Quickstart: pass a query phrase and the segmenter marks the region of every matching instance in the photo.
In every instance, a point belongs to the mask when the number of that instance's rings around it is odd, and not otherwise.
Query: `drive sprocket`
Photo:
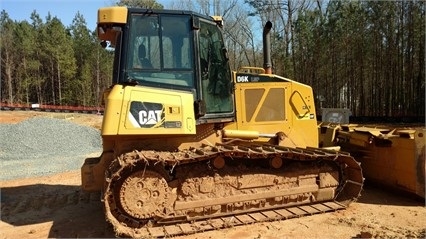
[[[166,213],[163,209],[171,207],[168,205],[169,189],[166,181],[159,173],[147,170],[145,171],[137,171],[128,176],[123,182],[119,191],[120,198],[119,203],[125,212],[135,218],[144,219],[155,217],[163,217]]]

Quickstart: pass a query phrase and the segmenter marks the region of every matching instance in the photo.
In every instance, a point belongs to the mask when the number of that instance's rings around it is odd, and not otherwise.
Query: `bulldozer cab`
[[[206,122],[210,119],[225,118],[231,119],[234,112],[231,73],[222,36],[219,21],[189,12],[166,10],[152,10],[117,7],[101,9],[98,25],[98,35],[101,40],[109,41],[115,50],[113,84],[133,85],[156,88],[166,90],[178,90],[192,92],[194,99],[194,116],[200,122]],[[120,10],[124,16],[119,20],[115,17]],[[106,32],[111,34],[99,34],[99,32]]]

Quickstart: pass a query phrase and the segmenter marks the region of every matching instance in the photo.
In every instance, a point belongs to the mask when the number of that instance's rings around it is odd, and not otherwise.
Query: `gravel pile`
[[[80,125],[64,120],[51,118],[35,117],[21,122],[17,124],[0,124],[0,180],[4,180],[27,177],[37,176],[79,169],[83,163],[87,155],[101,152],[102,148],[101,138],[99,130],[89,127]]]

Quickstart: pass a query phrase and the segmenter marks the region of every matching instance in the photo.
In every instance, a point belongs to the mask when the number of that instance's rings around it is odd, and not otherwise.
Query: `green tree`
[[[95,54],[94,50],[94,43],[91,38],[91,34],[89,30],[86,25],[86,22],[83,16],[79,12],[78,11],[73,20],[69,30],[73,41],[74,56],[77,63],[76,78],[73,83],[73,97],[78,105],[89,105],[93,103],[93,94],[92,83],[93,79],[91,73],[91,66],[90,68],[92,54]]]
[[[26,21],[21,22],[17,23],[14,36],[14,45],[15,53],[19,57],[20,61],[16,62],[15,73],[16,81],[15,88],[15,94],[19,102],[29,104],[31,98],[31,85],[34,78],[33,77],[34,73],[36,73],[34,70],[38,65],[36,58],[34,57],[35,43],[35,33],[31,25]]]
[[[44,54],[47,68],[47,72],[50,80],[50,95],[51,103],[62,105],[63,103],[68,104],[72,98],[70,95],[70,86],[76,70],[76,64],[73,51],[71,38],[67,33],[65,28],[61,22],[56,16],[52,18],[50,14],[48,14],[44,30],[42,45],[44,50]]]
[[[15,64],[17,60],[13,50],[14,48],[14,40],[13,35],[14,29],[16,24],[10,19],[8,14],[3,10],[0,14],[0,27],[1,61],[1,65],[2,85],[7,86],[3,89],[2,87],[2,99],[10,103],[14,103],[14,87],[13,89],[14,82],[14,78],[13,71]]]
[[[47,78],[43,70],[43,53],[42,55],[43,50],[42,45],[44,24],[38,13],[34,10],[31,14],[30,18],[32,21],[31,23],[34,34],[33,57],[32,57],[30,66],[31,68],[32,81],[31,85],[35,90],[35,96],[32,94],[30,100],[38,103],[43,104],[45,99],[43,87]]]

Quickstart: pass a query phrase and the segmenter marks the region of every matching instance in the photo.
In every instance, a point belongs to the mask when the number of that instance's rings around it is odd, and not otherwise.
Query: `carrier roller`
[[[209,146],[176,152],[136,151],[124,154],[113,161],[107,171],[104,192],[104,199],[106,218],[112,224],[117,235],[137,238],[175,236],[258,222],[287,219],[342,209],[358,198],[362,189],[364,180],[360,165],[349,154],[315,148],[301,149],[270,145],[256,145],[246,146],[227,144],[219,144],[213,147]]]

